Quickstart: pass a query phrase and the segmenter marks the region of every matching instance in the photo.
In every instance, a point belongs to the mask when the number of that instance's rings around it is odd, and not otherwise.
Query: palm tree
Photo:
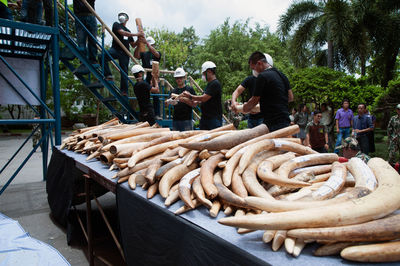
[[[300,66],[308,65],[311,63],[327,66],[331,68],[341,69],[343,65],[351,69],[353,68],[354,60],[350,60],[353,50],[349,49],[345,49],[347,42],[355,37],[348,39],[354,31],[354,27],[355,21],[353,16],[350,2],[343,0],[304,0],[306,1],[297,2],[291,5],[285,14],[280,17],[279,26],[280,33],[283,38],[292,34],[290,41],[290,47],[295,65]]]

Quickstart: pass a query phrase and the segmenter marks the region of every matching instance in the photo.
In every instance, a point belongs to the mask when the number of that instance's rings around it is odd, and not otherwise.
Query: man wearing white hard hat
[[[222,88],[220,83],[216,77],[216,64],[210,61],[207,61],[203,63],[201,70],[202,74],[202,79],[207,82],[207,86],[204,90],[204,94],[199,96],[193,95],[186,91],[181,94],[193,102],[201,102],[201,109],[200,130],[210,130],[222,126],[222,106],[221,102],[222,92]]]
[[[135,49],[134,55],[136,59],[141,59],[142,64],[143,68],[152,68],[152,62],[155,61],[159,62],[161,58],[161,52],[157,51],[154,47],[155,43],[156,43],[153,37],[148,36],[145,40],[148,51],[144,52],[140,52],[139,49]],[[157,96],[153,96],[153,102],[155,113],[155,114],[158,118],[160,115],[160,104],[159,97]],[[152,75],[150,71],[146,75],[145,81],[149,83],[150,84],[152,79]]]
[[[236,112],[237,112],[237,107],[238,103],[237,100],[242,93],[247,90],[248,99],[247,100],[252,96],[255,88],[255,84],[257,76],[254,70],[253,71],[252,75],[245,78],[232,94],[231,105],[232,110]],[[261,112],[257,112],[259,113],[250,113],[247,121],[248,125],[248,128],[252,128],[257,126],[263,123],[263,116]],[[268,63],[272,68],[273,66],[273,62],[272,57],[268,54],[264,54]]]
[[[137,81],[134,86],[134,92],[138,102],[140,110],[140,121],[143,122],[147,121],[151,125],[155,124],[155,118],[153,106],[150,100],[150,93],[159,93],[159,89],[157,81],[151,85],[144,81],[144,75],[145,71],[141,65],[134,65],[131,70]]]
[[[268,127],[271,132],[290,125],[288,102],[291,101],[293,96],[291,92],[289,81],[285,75],[272,67],[273,62],[268,60],[273,58],[267,58],[265,54],[258,51],[255,51],[249,58],[249,65],[255,75],[257,76],[255,88],[253,95],[243,107],[244,112],[248,112],[260,102],[261,113],[263,114],[264,122]]]
[[[186,74],[183,68],[177,68],[174,72],[174,77],[177,84],[177,87],[173,89],[170,93],[170,97],[166,102],[166,104],[170,104],[174,106],[173,117],[173,130],[184,131],[193,130],[192,113],[193,109],[191,108],[196,105],[186,97],[175,97],[187,90],[190,94],[194,95],[196,94],[193,88],[185,84]]]
[[[125,12],[120,12],[118,15],[118,22],[113,23],[112,31],[125,47],[129,50],[129,46],[135,48],[137,45],[133,38],[134,36],[139,37],[145,35],[141,32],[137,33],[133,33],[126,27],[129,17]],[[128,75],[128,69],[130,57],[126,54],[122,47],[113,39],[111,47],[108,52],[114,59],[118,59],[118,62],[122,70]],[[121,73],[120,89],[123,96],[128,96],[128,78]],[[105,58],[104,72],[104,76],[109,80],[113,79],[108,63],[112,59],[107,56]],[[101,59],[98,60],[101,62]]]

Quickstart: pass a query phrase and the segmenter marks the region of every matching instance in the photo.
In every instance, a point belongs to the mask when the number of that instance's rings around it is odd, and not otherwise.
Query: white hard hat
[[[207,61],[203,63],[201,69],[201,71],[202,73],[209,69],[216,68],[215,62],[214,64],[212,61]]]
[[[135,65],[131,68],[131,72],[134,74],[142,72],[145,72],[144,68],[140,65],[138,64],[136,65]]]
[[[186,71],[185,73],[184,69],[179,67],[180,68],[177,68],[174,72],[174,78],[181,77],[185,77],[186,75]]]
[[[264,54],[266,58],[267,63],[272,67],[273,67],[273,60],[271,56],[269,54],[265,53]]]
[[[127,13],[122,11],[118,13],[118,18],[120,18],[120,16],[125,16],[127,20],[128,18],[129,20],[129,17]]]
[[[146,40],[150,45],[154,45],[155,43],[155,42],[154,38],[153,38],[149,36],[149,37],[146,38]]]

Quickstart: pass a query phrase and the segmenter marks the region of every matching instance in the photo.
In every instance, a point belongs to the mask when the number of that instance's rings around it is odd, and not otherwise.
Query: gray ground
[[[53,222],[51,218],[50,211],[47,201],[46,184],[43,180],[42,163],[42,152],[36,151],[24,167],[15,178],[11,184],[0,197],[0,213],[18,221],[25,230],[33,237],[53,246],[73,265],[88,265],[88,260],[86,256],[86,250],[85,243],[72,247],[67,245],[66,234],[65,229]],[[27,135],[19,136],[9,136],[4,134],[0,136],[0,168],[2,168],[24,141]],[[7,168],[7,169],[0,174],[0,188],[4,185],[15,171],[20,165],[32,148],[32,141],[29,140],[19,154]],[[109,192],[105,197],[107,202],[115,202],[114,196]],[[96,260],[96,265],[104,265],[100,261]],[[104,257],[113,256],[116,254],[105,254]],[[48,157],[50,162],[51,150]],[[100,249],[97,254],[102,255]],[[119,264],[114,261],[114,265]],[[109,249],[107,244],[106,249]]]

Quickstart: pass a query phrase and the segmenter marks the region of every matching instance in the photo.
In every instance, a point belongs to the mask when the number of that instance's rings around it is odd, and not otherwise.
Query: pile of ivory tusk
[[[367,164],[357,157],[341,163],[337,154],[327,153],[321,154],[301,144],[300,139],[291,137],[299,131],[297,124],[270,133],[264,124],[251,129],[237,130],[231,124],[209,131],[196,130],[183,132],[171,131],[167,128],[150,127],[147,122],[124,126],[114,119],[101,125],[77,130],[64,140],[61,147],[88,155],[87,160],[95,158],[110,166],[110,170],[117,169],[118,183],[127,182],[132,190],[138,185],[147,190],[147,197],[152,199],[158,192],[165,200],[165,205],[169,206],[181,199],[185,204],[175,212],[179,214],[203,205],[209,209],[210,216],[216,217],[221,210],[229,217],[220,219],[219,223],[237,228],[239,234],[260,230],[264,230],[262,241],[270,244],[275,252],[283,246],[288,253],[297,258],[307,243],[317,242],[322,245],[313,253],[317,256],[340,255],[345,259],[364,262],[387,262],[400,260],[400,214],[394,213],[400,206],[400,177],[387,162],[379,158],[372,158]]]

